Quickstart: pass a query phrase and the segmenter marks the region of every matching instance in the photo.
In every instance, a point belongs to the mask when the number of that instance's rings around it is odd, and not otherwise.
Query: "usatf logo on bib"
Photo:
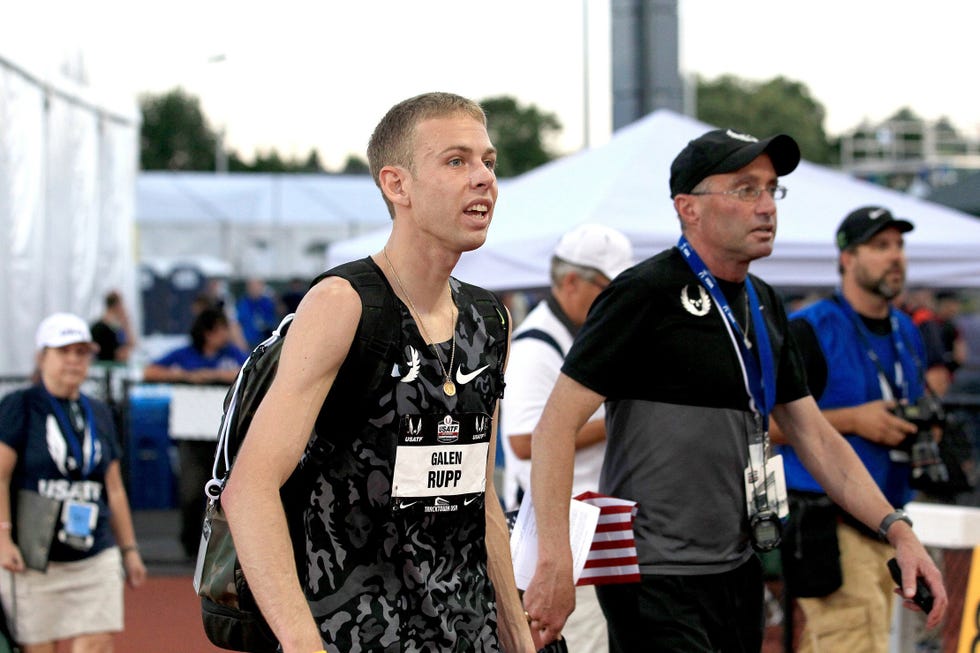
[[[446,415],[441,424],[437,425],[437,442],[444,444],[450,444],[456,442],[459,438],[460,426],[458,421],[454,421],[450,415]]]

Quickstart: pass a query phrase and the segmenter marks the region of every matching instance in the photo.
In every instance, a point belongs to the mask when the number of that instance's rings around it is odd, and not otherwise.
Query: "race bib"
[[[482,498],[486,489],[486,470],[492,421],[489,415],[482,413],[404,416],[400,423],[393,478],[392,495],[397,509],[419,507],[426,512],[453,512]]]

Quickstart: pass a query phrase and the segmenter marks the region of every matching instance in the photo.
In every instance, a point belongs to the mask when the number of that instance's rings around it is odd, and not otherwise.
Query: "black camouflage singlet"
[[[494,404],[503,387],[502,370],[506,349],[505,334],[494,343],[472,303],[465,284],[450,280],[459,313],[452,375],[458,392],[451,398],[443,393],[443,374],[432,348],[425,344],[407,308],[401,302],[402,337],[382,386],[366,401],[337,398],[332,390],[317,420],[311,450],[318,451],[304,460],[304,474],[313,483],[304,517],[306,544],[305,592],[328,650],[404,652],[498,651],[495,594],[487,573],[484,514],[486,473]],[[450,342],[438,347],[448,368]],[[346,381],[343,368],[336,384]]]

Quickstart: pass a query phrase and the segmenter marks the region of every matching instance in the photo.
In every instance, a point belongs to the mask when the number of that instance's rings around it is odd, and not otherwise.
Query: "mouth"
[[[470,203],[464,210],[464,214],[468,216],[480,219],[485,219],[489,216],[491,204],[489,202],[481,201]]]

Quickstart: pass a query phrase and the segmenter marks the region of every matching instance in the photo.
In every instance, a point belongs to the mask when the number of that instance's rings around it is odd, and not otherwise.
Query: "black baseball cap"
[[[896,219],[888,209],[878,206],[867,206],[856,209],[846,216],[839,226],[836,233],[836,240],[838,247],[841,251],[866,242],[882,230],[888,227],[897,228],[902,234],[914,230],[914,225],[906,219]]]
[[[763,153],[768,153],[778,176],[790,174],[797,166],[801,157],[799,146],[793,138],[785,134],[780,134],[761,140],[751,135],[739,133],[731,129],[716,129],[690,141],[671,163],[670,187],[671,197],[691,192],[703,179],[713,175],[736,171],[746,166]]]

